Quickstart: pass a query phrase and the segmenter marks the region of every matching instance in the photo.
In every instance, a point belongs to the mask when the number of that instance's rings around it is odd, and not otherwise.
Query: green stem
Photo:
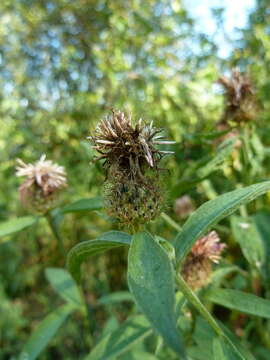
[[[66,254],[66,252],[64,248],[63,241],[58,229],[50,212],[48,212],[45,216],[53,234],[57,241],[58,249],[59,247],[59,251],[64,257]]]
[[[84,293],[82,284],[78,284],[78,288],[80,292],[83,304],[84,304],[84,325],[87,330],[85,336],[85,344],[91,348],[94,344],[94,340],[92,334],[92,321],[88,306],[85,294]]]
[[[169,225],[170,225],[176,230],[179,232],[182,231],[181,225],[180,227],[173,219],[163,212],[162,211],[161,216]]]
[[[180,274],[179,273],[176,277],[176,281],[180,291],[181,291],[191,304],[192,303],[195,307],[207,321],[213,329],[219,336],[223,336],[223,332],[216,321],[201,302],[197,296],[186,283]]]
[[[179,289],[187,299],[198,311],[205,319],[217,334],[217,335],[226,339],[227,341],[238,355],[239,355],[241,359],[244,359],[242,355],[237,348],[225,333],[203,304],[202,304],[200,300],[197,296],[187,284],[180,274],[176,274],[176,282],[178,286]]]
[[[163,341],[161,337],[159,335],[157,338],[157,342],[155,351],[155,355],[157,356],[161,350],[163,345]]]
[[[243,171],[247,185],[251,184],[250,169],[250,161],[251,151],[249,145],[249,139],[250,135],[249,128],[246,126],[243,130],[241,134],[242,146],[243,159],[244,167],[244,171]]]

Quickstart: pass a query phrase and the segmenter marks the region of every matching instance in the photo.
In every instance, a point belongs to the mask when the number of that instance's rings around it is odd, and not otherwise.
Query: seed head
[[[22,204],[39,212],[46,212],[51,208],[56,197],[55,196],[58,191],[67,186],[66,179],[66,174],[64,169],[65,168],[54,163],[50,160],[46,160],[46,155],[42,155],[40,159],[33,164],[26,164],[21,159],[17,159],[18,166],[16,168],[16,177],[26,177],[26,179],[19,189],[20,197]]]
[[[104,160],[103,165],[107,172],[107,178],[105,184],[105,197],[108,213],[112,216],[118,219],[121,224],[136,227],[155,218],[161,211],[164,199],[162,186],[160,180],[158,164],[162,157],[173,152],[161,151],[155,145],[175,143],[172,141],[166,141],[160,134],[162,130],[154,127],[152,121],[149,125],[140,119],[134,125],[130,116],[126,116],[122,111],[112,111],[112,114],[100,122],[93,135],[89,137],[93,145],[93,148],[101,155],[95,160]]]
[[[153,128],[153,123],[146,124],[140,119],[134,126],[132,123],[131,114],[127,117],[122,111],[112,111],[111,115],[102,120],[95,130],[94,135],[89,137],[93,145],[93,147],[100,155],[96,160],[105,159],[104,165],[107,169],[113,166],[116,166],[129,177],[133,178],[137,176],[141,176],[147,168],[157,168],[157,165],[163,156],[171,152],[158,150],[154,147],[159,144],[170,144],[174,141],[165,141],[163,136],[160,135],[162,129]]]
[[[251,82],[250,78],[245,74],[241,74],[238,69],[233,69],[231,78],[223,76],[220,77],[218,81],[223,87],[225,92],[226,106],[222,121],[223,123],[227,123],[227,121],[232,121],[238,123],[248,122],[254,118],[256,114],[257,106],[255,99],[255,93],[253,88]]]
[[[222,252],[226,246],[225,244],[220,242],[220,239],[218,235],[214,230],[207,235],[199,239],[192,248],[190,253],[187,257],[185,261],[181,270],[182,275],[191,288],[195,290],[199,289],[209,283],[212,270],[212,263],[218,263],[221,257]]]

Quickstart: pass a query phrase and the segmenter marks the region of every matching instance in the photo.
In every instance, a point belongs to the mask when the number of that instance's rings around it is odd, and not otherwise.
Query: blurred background
[[[86,0],[1,0],[0,7],[0,221],[27,214],[20,204],[17,190],[21,182],[15,175],[16,157],[33,163],[44,153],[51,159],[66,168],[69,186],[63,195],[63,205],[82,198],[102,195],[101,183],[105,180],[101,165],[91,162],[94,155],[87,138],[99,120],[113,108],[132,113],[135,119],[141,117],[165,129],[167,137],[178,142],[172,147],[176,154],[163,162],[170,171],[166,184],[168,193],[167,213],[176,221],[182,223],[173,210],[176,197],[187,194],[192,197],[196,207],[216,194],[234,189],[241,179],[230,176],[229,167],[212,174],[207,181],[190,183],[202,158],[209,159],[217,151],[207,135],[215,132],[223,110],[222,88],[216,83],[220,75],[228,75],[235,66],[249,73],[256,88],[257,97],[262,109],[258,121],[258,135],[266,148],[269,144],[270,96],[270,4],[268,0],[203,0],[134,0],[130,1]],[[54,241],[46,223],[41,221],[36,227],[5,239],[0,244],[0,359],[14,358],[39,321],[61,301],[52,291],[44,276],[44,269],[49,266],[64,266],[64,260],[57,256]],[[126,289],[125,269],[126,257],[124,250],[116,250],[87,263],[84,269],[84,287],[92,316],[91,331],[94,339],[98,336],[112,310],[95,305],[98,298],[111,292]],[[73,359],[88,353],[89,349],[80,335],[88,330],[82,315],[74,314],[73,319],[60,329],[41,359]],[[88,214],[67,214],[61,228],[67,250],[80,241],[96,237],[103,232],[114,228],[114,223],[101,211]],[[253,182],[266,179],[269,175],[269,158],[264,156],[254,172]],[[171,238],[177,233],[160,217],[149,229]],[[120,322],[131,312],[129,303],[113,309],[114,315]],[[223,237],[229,236],[225,223]],[[241,262],[241,256],[236,254],[236,258]]]

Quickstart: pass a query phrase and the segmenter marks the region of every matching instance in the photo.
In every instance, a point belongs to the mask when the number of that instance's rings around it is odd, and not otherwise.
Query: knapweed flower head
[[[225,111],[222,119],[222,123],[226,123],[230,122],[235,123],[245,123],[252,120],[256,115],[258,109],[255,97],[255,93],[250,79],[247,75],[241,74],[238,69],[233,69],[231,78],[223,76],[220,77],[218,81],[223,87],[225,92]]]
[[[148,124],[141,119],[134,123],[132,121],[131,115],[127,116],[122,111],[112,111],[112,113],[99,123],[92,136],[89,137],[93,147],[100,155],[95,160],[104,160],[103,165],[107,173],[107,179],[105,183],[105,197],[107,201],[107,207],[110,215],[117,218],[120,222],[126,225],[130,225],[141,224],[150,220],[157,216],[160,212],[164,201],[162,188],[160,180],[158,164],[163,157],[172,152],[166,151],[161,151],[155,147],[160,144],[170,144],[174,142],[164,140],[164,138],[161,134],[162,130],[154,127],[152,122]]]
[[[210,282],[212,270],[212,263],[218,263],[220,260],[222,251],[225,249],[226,245],[220,242],[220,239],[218,235],[215,231],[211,231],[209,234],[199,239],[192,248],[183,265],[181,272],[185,280],[193,290],[197,290],[208,284]]]
[[[67,186],[65,168],[54,163],[50,160],[46,160],[46,155],[42,155],[40,159],[33,164],[26,164],[21,159],[17,159],[16,176],[26,178],[24,182],[19,189],[20,198],[23,205],[32,209],[38,212],[44,213],[53,207],[57,198],[57,195],[60,190]]]
[[[104,166],[107,168],[116,167],[131,178],[140,176],[149,168],[156,168],[162,157],[171,152],[156,149],[156,144],[169,144],[174,142],[164,140],[164,137],[159,133],[163,130],[153,127],[153,122],[146,124],[140,118],[137,123],[133,125],[131,115],[127,116],[122,111],[112,111],[111,115],[102,120],[95,130],[94,135],[89,137],[93,144],[93,148],[101,155],[97,159],[105,159]]]

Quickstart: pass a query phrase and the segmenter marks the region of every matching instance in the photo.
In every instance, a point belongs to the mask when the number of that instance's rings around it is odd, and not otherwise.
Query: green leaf
[[[33,216],[28,216],[24,217],[16,218],[0,223],[0,237],[1,237],[15,233],[33,225],[33,224],[37,222],[38,218]],[[3,241],[2,239],[1,242]]]
[[[212,359],[213,345],[213,338],[216,336],[213,330],[207,322],[199,316],[197,316],[195,330],[193,334],[193,338],[198,346],[197,349],[193,348],[188,352],[192,357],[192,358],[204,360],[210,358],[208,359]],[[219,337],[219,339],[222,339],[222,348],[226,355],[228,354],[230,355],[229,360],[255,360],[248,350],[244,348],[240,343],[238,338],[232,333],[220,322],[217,322],[222,329],[225,335],[226,339]],[[197,356],[201,354],[203,356]]]
[[[185,359],[184,351],[181,342],[180,334],[177,329],[176,323],[175,306],[175,297],[174,270],[167,254],[164,250],[152,236],[146,232],[142,232],[133,236],[128,258],[128,281],[130,289],[134,296],[136,302],[147,318],[158,333],[162,336],[166,343],[174,349],[180,355]]]
[[[219,170],[222,163],[229,157],[233,150],[236,143],[237,139],[236,137],[228,139],[227,139],[223,142],[220,145],[217,150],[217,155],[207,163],[204,167],[197,170],[196,174],[200,179],[204,178],[214,171]]]
[[[69,213],[84,212],[96,210],[99,210],[103,208],[103,202],[101,197],[97,197],[93,198],[89,198],[81,199],[60,209],[61,213]]]
[[[106,295],[102,297],[98,300],[98,304],[101,305],[106,305],[114,303],[116,303],[124,301],[134,302],[134,299],[132,295],[127,291],[121,291],[113,293]]]
[[[217,287],[220,285],[225,277],[233,272],[239,272],[240,270],[240,268],[235,265],[228,265],[224,266],[220,266],[215,270],[213,272],[211,276],[211,284]]]
[[[270,318],[270,301],[256,296],[252,294],[236,290],[228,289],[212,289],[207,292],[205,296],[207,300],[231,309],[239,311],[245,313],[262,317],[266,318]]]
[[[214,360],[230,360],[225,354],[224,344],[221,338],[219,337],[215,337],[213,340],[213,356]]]
[[[255,360],[254,356],[250,352],[247,348],[243,346],[238,337],[232,332],[220,321],[218,321],[219,326],[221,327],[224,332],[226,336],[226,338],[233,346],[234,347],[230,348],[234,350],[233,353],[238,358],[246,360]]]
[[[74,311],[74,307],[69,304],[64,304],[66,305],[61,306],[51,313],[44,318],[34,331],[27,342],[23,347],[22,351],[20,355],[19,360],[25,360],[23,359],[32,360],[36,359],[48,344],[51,339],[52,339],[59,328],[70,314]]]
[[[74,280],[71,276],[68,271],[58,268],[47,268],[45,271],[46,276],[51,285],[56,291],[63,299],[77,307],[83,306],[83,303],[80,292]]]
[[[243,359],[247,360],[247,358],[244,358],[241,352],[238,350],[236,345],[234,343],[235,348],[232,347],[226,342],[224,337],[217,337],[213,339],[213,354],[214,360],[241,360]]]
[[[265,253],[265,262],[261,270],[265,281],[268,282],[270,275],[270,230],[269,226],[270,220],[270,213],[265,211],[258,213],[256,213],[252,218],[257,229],[260,235],[262,241],[264,245]]]
[[[78,244],[73,247],[69,252],[67,258],[67,267],[69,271],[73,277],[77,282],[80,282],[81,274],[80,269],[82,262],[90,257],[104,252],[109,250],[115,248],[125,245],[129,245],[131,241],[131,236],[126,233],[122,232],[114,231],[109,232],[105,233],[98,238],[94,240],[85,241]]]
[[[128,352],[116,359],[119,360],[158,360],[158,358],[152,354],[151,353],[139,350],[133,350],[129,352]]]
[[[119,328],[103,337],[102,338],[99,343],[95,346],[91,352],[84,360],[105,360],[113,359],[129,350],[131,347],[151,334],[152,331],[149,324],[143,316],[137,316],[132,319],[125,321]]]
[[[270,181],[266,181],[261,183],[256,184],[224,194],[203,204],[197,211],[193,213],[183,227],[182,231],[177,236],[175,240],[176,258],[178,262],[182,262],[198,238],[202,236],[214,225],[222,219],[232,213],[242,205],[251,201],[270,190]]]
[[[236,240],[239,244],[243,253],[243,254],[251,266],[258,268],[260,271],[263,264],[264,266],[266,256],[265,253],[264,245],[259,232],[257,228],[252,219],[245,219],[241,217],[237,216],[233,216],[231,219],[231,223],[233,234]]]

